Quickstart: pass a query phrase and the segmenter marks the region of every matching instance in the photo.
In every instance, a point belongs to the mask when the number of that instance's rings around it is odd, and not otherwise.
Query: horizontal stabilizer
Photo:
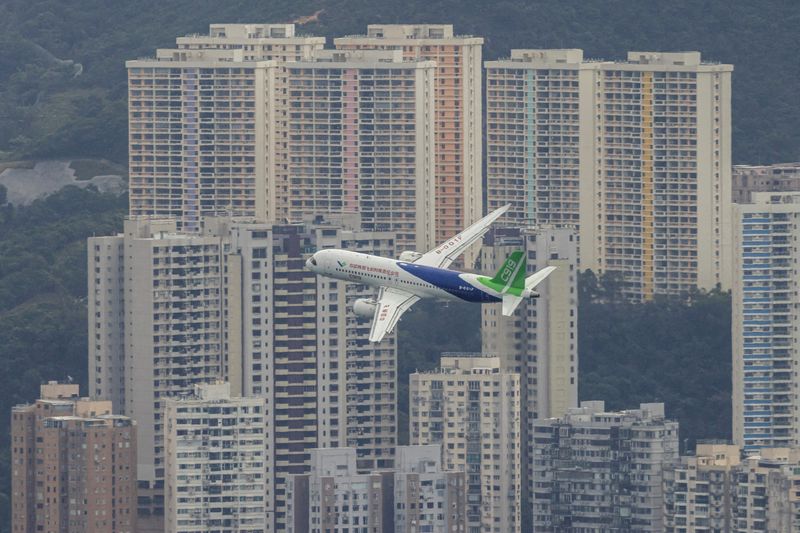
[[[502,316],[511,316],[524,298],[507,293],[503,295],[502,304]]]
[[[556,268],[555,266],[549,266],[540,270],[528,277],[525,281],[525,289],[531,290],[534,288],[552,273]]]

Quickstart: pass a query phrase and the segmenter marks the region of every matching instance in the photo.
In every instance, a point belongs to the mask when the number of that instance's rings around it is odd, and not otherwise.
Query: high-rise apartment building
[[[128,61],[129,151],[129,202],[131,215],[174,216],[185,231],[198,231],[201,216],[220,213],[266,218],[274,181],[271,150],[276,138],[274,100],[276,62],[244,60],[245,50],[158,50],[157,58]]]
[[[367,470],[392,467],[396,441],[396,338],[393,334],[377,344],[368,342],[371,321],[354,317],[351,307],[357,298],[374,298],[374,289],[314,275],[305,268],[305,260],[319,248],[341,248],[387,256],[394,255],[394,234],[360,231],[356,217],[351,226],[344,220],[340,224],[308,223],[285,225],[234,225],[231,229],[232,243],[228,273],[239,273],[240,285],[231,280],[228,284],[231,303],[227,311],[230,330],[228,341],[229,374],[234,374],[237,359],[244,396],[267,396],[267,436],[273,463],[268,474],[272,479],[276,524],[284,523],[285,479],[290,475],[308,472],[310,448],[356,447],[358,469]]]
[[[212,24],[209,34],[179,37],[176,49],[158,49],[155,59],[128,61],[129,96],[130,215],[176,216],[180,230],[199,232],[203,215],[247,216],[269,221],[300,220],[307,215],[361,213],[363,230],[396,232],[400,249],[430,249],[436,245],[435,191],[436,183],[435,62],[405,57],[401,50],[322,50],[323,38],[295,36],[293,24]]]
[[[670,533],[733,532],[736,503],[736,484],[740,459],[740,449],[736,445],[709,443],[698,443],[694,455],[681,456],[678,460],[664,466],[664,529]]]
[[[487,198],[489,209],[512,202],[512,220],[538,224],[579,223],[581,269],[623,273],[626,293],[633,300],[649,299],[656,294],[680,294],[695,288],[730,287],[731,274],[727,259],[730,252],[731,146],[730,82],[732,65],[702,63],[699,52],[629,52],[627,61],[584,61],[582,50],[514,50],[510,59],[487,62]]]
[[[732,294],[733,394],[733,440],[749,454],[763,447],[784,447],[800,445],[800,425],[797,420],[800,410],[798,395],[800,381],[796,375],[795,365],[798,318],[795,307],[799,304],[796,264],[800,253],[796,240],[800,233],[800,193],[780,193],[754,192],[752,204],[737,204],[734,209],[734,252],[733,257],[734,281]]]
[[[266,189],[266,220],[283,221],[288,217],[287,204],[290,190],[288,185],[289,165],[289,150],[288,143],[290,98],[288,92],[287,67],[290,62],[311,60],[315,53],[323,49],[325,42],[324,37],[298,35],[294,24],[227,24],[211,24],[208,35],[191,35],[177,38],[176,42],[178,49],[202,49],[243,50],[243,59],[254,61],[273,60],[277,62],[274,74],[274,90],[270,91],[270,132],[272,136],[268,141],[268,167]]]
[[[239,398],[230,396],[230,383],[220,383],[195,385],[194,395],[178,399],[167,399],[165,408],[166,476],[165,504],[166,510],[165,531],[171,533],[205,531],[268,531],[274,518],[267,511],[267,450],[265,434],[265,420],[266,402],[263,397]]]
[[[737,533],[790,533],[800,530],[800,463],[800,451],[797,447],[785,448],[762,448],[757,455],[752,455],[743,460],[738,472],[738,478],[736,482],[736,508],[733,531]]]
[[[395,469],[363,472],[357,468],[355,450],[350,448],[313,449],[310,473],[291,476],[288,483],[287,533],[323,533],[327,531],[357,531],[409,533],[424,531],[466,531],[466,521],[464,472],[443,471],[441,467],[441,447],[437,445],[425,446],[402,446],[397,448],[397,460]]]
[[[499,532],[519,532],[521,487],[520,472],[520,376],[504,368],[499,357],[456,355],[442,357],[440,368],[429,372],[415,372],[409,376],[409,442],[413,445],[441,444],[444,469],[466,472],[467,532],[472,533],[482,531]]]
[[[569,408],[578,406],[577,299],[577,263],[578,236],[573,228],[546,226],[523,228],[500,227],[492,229],[484,238],[481,259],[482,268],[486,271],[497,271],[512,251],[524,250],[529,275],[547,266],[556,266],[556,270],[536,289],[541,297],[523,301],[512,317],[502,317],[501,304],[486,304],[482,306],[482,349],[484,353],[498,354],[506,367],[520,375],[521,428],[521,471],[522,495],[528,495],[522,506],[523,521],[528,524],[533,503],[533,424],[536,419],[564,416]]]
[[[244,51],[243,60],[272,60],[283,62],[299,61],[310,58],[314,51],[323,49],[325,42],[325,37],[297,35],[295,24],[279,23],[252,23],[248,24],[226,23],[210,24],[208,34],[190,34],[176,39],[176,48],[186,50],[205,50],[209,49],[226,50],[240,50]]]
[[[34,404],[13,407],[11,417],[11,473],[12,517],[11,532],[16,533],[32,533],[42,531],[60,533],[83,531],[90,533],[133,533],[136,529],[136,423],[129,418],[112,414],[111,402],[79,398],[79,385],[50,383],[41,386],[40,397]]]
[[[355,531],[390,531],[393,519],[392,490],[393,474],[388,471],[369,473],[359,473],[356,466],[356,454],[353,448],[331,448],[311,451],[310,471],[306,474],[290,476],[287,486],[287,506],[286,527],[287,533],[323,533],[327,531],[341,531],[351,528]]]
[[[356,448],[359,469],[391,468],[396,440],[396,337],[391,335],[378,344],[368,342],[370,321],[356,318],[350,310],[356,299],[375,297],[371,288],[316,276],[305,269],[305,260],[318,249],[336,247],[388,256],[395,254],[394,234],[360,231],[357,216],[331,223],[320,219],[294,224],[268,224],[210,216],[195,233],[177,231],[175,220],[128,219],[123,235],[93,238],[89,240],[90,332],[90,378],[93,396],[117,398],[125,415],[141,418],[148,425],[139,435],[139,481],[153,492],[141,492],[142,512],[163,516],[164,467],[164,410],[166,399],[190,395],[197,384],[228,379],[233,395],[266,398],[265,422],[268,512],[274,512],[276,525],[283,522],[285,476],[307,472],[310,448],[350,446]]]
[[[563,50],[512,50],[510,59],[485,62],[487,78],[486,105],[486,125],[487,199],[489,212],[510,202],[513,206],[502,221],[510,225],[552,224],[577,226],[580,221],[580,177],[588,172],[585,167],[595,163],[586,156],[581,161],[581,145],[592,145],[596,131],[581,124],[591,120],[594,83],[600,63],[584,61],[582,50]]]
[[[136,420],[139,426],[137,437],[138,478],[142,485],[141,503],[150,502],[150,513],[159,515],[163,512],[164,446],[163,407],[167,398],[190,394],[197,383],[212,382],[225,376],[224,337],[224,245],[219,236],[204,236],[177,232],[175,219],[126,219],[123,233],[116,236],[90,238],[88,243],[89,333],[90,397],[111,399],[122,413]],[[148,490],[156,490],[161,494],[151,494]]]
[[[768,165],[734,165],[732,172],[732,199],[734,203],[752,203],[752,192],[781,192],[800,191],[800,162]]]
[[[646,531],[659,532],[664,530],[662,481],[662,465],[678,458],[678,423],[664,419],[664,404],[641,404],[640,409],[606,413],[603,401],[581,402],[581,407],[571,409],[563,417],[537,420],[534,424],[533,493],[533,530],[537,532],[592,530]]]
[[[442,450],[440,445],[421,445],[417,446],[397,446],[396,463],[394,474],[394,532],[399,533],[415,533],[419,531],[467,531],[466,494],[466,474],[462,471],[445,470],[442,465]]]
[[[435,61],[435,85],[431,90],[435,100],[435,241],[442,242],[482,216],[483,187],[482,182],[482,77],[481,64],[483,37],[459,36],[454,34],[452,25],[432,24],[374,24],[368,26],[366,35],[349,36],[335,39],[334,44],[339,50],[366,49],[400,49],[405,59],[414,61],[425,60]],[[477,253],[476,249],[466,254],[465,263],[471,265]]]
[[[199,216],[222,213],[276,220],[280,214],[276,210],[277,180],[286,165],[285,131],[287,102],[284,63],[311,58],[313,51],[322,49],[325,38],[296,36],[293,24],[212,24],[207,35],[190,35],[177,38],[177,48],[158,50],[156,58],[127,62],[129,85],[129,135],[130,215],[176,216],[182,228],[192,231],[199,229]]]
[[[287,64],[288,94],[288,174],[284,197],[278,198],[278,204],[291,220],[309,214],[360,213],[363,230],[390,231],[397,234],[397,247],[401,250],[432,249],[435,245],[435,219],[433,215],[435,177],[434,94],[435,62],[420,60],[404,60],[402,52],[397,50],[318,51],[311,60]]]

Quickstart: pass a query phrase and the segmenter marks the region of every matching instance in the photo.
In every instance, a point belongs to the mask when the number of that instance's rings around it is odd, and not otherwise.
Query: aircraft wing
[[[484,235],[489,229],[492,223],[505,213],[509,209],[511,204],[507,204],[484,217],[467,228],[460,233],[428,252],[424,254],[413,263],[417,264],[440,268],[446,268],[451,264],[470,246]]]
[[[370,342],[380,342],[386,334],[392,331],[403,313],[409,309],[420,298],[415,295],[398,289],[382,287],[380,292],[377,303],[370,333]]]

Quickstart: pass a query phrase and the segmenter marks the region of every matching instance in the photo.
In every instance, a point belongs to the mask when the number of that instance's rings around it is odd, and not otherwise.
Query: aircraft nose
[[[314,271],[318,264],[316,258],[313,256],[306,261],[305,266],[308,270]]]

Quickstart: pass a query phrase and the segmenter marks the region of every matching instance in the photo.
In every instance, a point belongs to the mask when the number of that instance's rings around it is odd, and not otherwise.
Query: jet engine
[[[398,259],[401,261],[412,263],[419,259],[424,254],[414,251],[402,251]]]
[[[373,299],[357,299],[353,304],[352,308],[355,315],[362,317],[369,318],[373,317],[377,305],[377,301]]]

